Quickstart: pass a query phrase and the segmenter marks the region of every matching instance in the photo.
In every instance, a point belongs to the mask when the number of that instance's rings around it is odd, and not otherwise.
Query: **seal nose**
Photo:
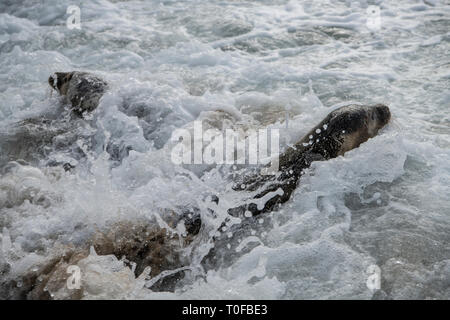
[[[388,106],[380,104],[379,104],[375,106],[375,108],[377,115],[378,120],[380,121],[382,125],[384,125],[388,123],[391,117],[391,114],[389,109]]]

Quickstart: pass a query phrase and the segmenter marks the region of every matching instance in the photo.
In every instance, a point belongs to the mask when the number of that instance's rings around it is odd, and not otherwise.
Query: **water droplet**
[[[316,129],[316,131],[314,131],[318,134],[322,132],[321,131],[320,129]]]

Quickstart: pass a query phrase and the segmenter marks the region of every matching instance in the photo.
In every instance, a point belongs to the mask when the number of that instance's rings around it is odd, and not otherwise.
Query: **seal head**
[[[385,126],[389,122],[391,115],[388,107],[382,104],[378,104],[373,106],[356,106],[352,105],[338,109],[330,114],[330,130],[332,133],[332,138],[341,143],[339,150],[336,150],[338,155],[342,155],[346,152],[358,147],[362,143],[376,136],[379,130]]]
[[[315,127],[302,139],[293,146],[287,149],[279,158],[279,174],[272,176],[243,178],[245,180],[239,183],[248,186],[245,190],[258,192],[254,199],[261,199],[270,193],[274,194],[265,203],[264,208],[258,208],[256,204],[252,202],[240,207],[229,209],[228,213],[234,216],[241,216],[247,209],[254,215],[274,210],[277,205],[285,202],[289,199],[305,169],[309,168],[312,162],[326,160],[343,155],[348,151],[358,147],[362,143],[375,136],[389,122],[391,115],[388,107],[381,104],[371,106],[351,105],[342,107],[333,111],[320,123]]]
[[[85,112],[90,112],[96,109],[100,100],[107,88],[107,83],[103,80],[89,73],[74,71],[72,72],[57,72],[50,76],[48,80],[50,86],[65,98],[65,102],[72,104],[72,111],[81,117]]]
[[[289,148],[284,154],[280,156],[280,170],[284,171],[292,166],[296,167],[300,160],[312,160],[301,165],[303,168],[310,165],[310,162],[317,160],[326,160],[342,155],[346,152],[358,147],[362,143],[377,135],[379,130],[389,122],[391,115],[389,108],[385,105],[381,104],[371,106],[357,105],[350,105],[339,108],[333,111],[315,127],[302,139],[294,145],[294,148]]]

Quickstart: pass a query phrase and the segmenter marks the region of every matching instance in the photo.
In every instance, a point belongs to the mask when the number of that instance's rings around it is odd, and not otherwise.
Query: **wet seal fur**
[[[105,81],[98,77],[89,73],[85,72],[71,71],[73,72],[56,72],[48,78],[49,85],[61,95],[65,97],[65,102],[71,104],[72,111],[79,116],[81,116],[86,112],[91,112],[96,109],[99,103],[100,99],[108,88],[108,85]]]
[[[337,157],[357,147],[362,143],[377,135],[378,131],[388,123],[391,116],[389,108],[381,103],[373,106],[350,105],[342,107],[333,111],[315,127],[293,146],[287,149],[279,158],[279,175],[245,177],[234,186],[233,190],[255,191],[262,188],[253,199],[260,199],[272,192],[277,193],[266,202],[263,208],[258,209],[256,202],[228,210],[228,213],[234,216],[242,216],[245,211],[250,211],[253,216],[274,210],[276,206],[287,201],[295,189],[304,170],[310,167],[312,161],[322,161]],[[246,186],[243,190],[242,185]]]
[[[230,264],[231,258],[228,254],[216,249],[222,243],[233,244],[234,239],[244,238],[249,235],[252,231],[260,229],[261,225],[257,221],[261,214],[277,210],[282,204],[288,201],[296,188],[305,170],[315,161],[323,161],[338,157],[355,148],[369,139],[377,135],[379,130],[389,122],[391,115],[389,108],[381,103],[374,106],[350,105],[339,108],[331,112],[316,126],[312,129],[299,141],[293,146],[288,148],[279,158],[279,172],[275,175],[258,175],[243,176],[239,181],[235,181],[234,190],[248,192],[253,195],[246,200],[244,204],[237,207],[228,209],[228,214],[241,219],[241,223],[227,227],[228,220],[223,223],[219,229],[225,228],[234,235],[230,240],[224,232],[214,237],[214,247],[203,259],[202,264],[207,268],[213,268],[220,264],[223,268]],[[262,201],[263,197],[264,207],[258,207],[258,203]],[[246,186],[242,190],[242,185]]]
[[[92,254],[92,248],[97,256],[114,256],[132,270],[136,277],[157,279],[148,288],[154,291],[173,291],[177,282],[185,277],[185,271],[174,272],[168,276],[157,277],[167,271],[180,268],[189,264],[182,252],[193,242],[193,234],[180,236],[166,228],[161,228],[156,221],[143,221],[137,222],[123,221],[109,226],[107,231],[97,231],[89,241],[79,248],[69,245],[59,246],[52,255],[45,259],[47,260],[21,276],[21,280],[13,279],[0,281],[0,299],[23,299],[40,300],[63,299],[82,299],[89,289],[83,286],[79,289],[74,290],[68,289],[66,284],[69,276],[66,269],[72,265],[78,265]],[[175,227],[172,221],[167,227]],[[16,285],[20,280],[21,286]]]

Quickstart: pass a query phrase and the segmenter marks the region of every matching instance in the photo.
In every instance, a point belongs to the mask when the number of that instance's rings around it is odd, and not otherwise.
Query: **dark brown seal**
[[[295,189],[304,170],[310,167],[312,162],[327,160],[344,154],[348,151],[358,147],[362,143],[377,135],[378,131],[388,123],[391,116],[389,108],[381,103],[373,106],[354,105],[344,106],[333,111],[304,137],[293,146],[287,149],[279,158],[279,174],[270,176],[254,176],[245,178],[236,185],[235,190],[242,190],[241,185],[247,186],[244,190],[251,191],[262,190],[253,199],[260,199],[272,192],[274,197],[269,197],[263,207],[251,202],[237,208],[230,209],[229,213],[234,216],[240,216],[247,210],[251,212],[253,216],[266,212],[274,210],[276,206],[287,201]]]
[[[107,83],[98,77],[86,72],[72,71],[74,72],[57,72],[50,76],[48,80],[50,86],[66,99],[66,102],[71,104],[74,113],[80,116],[86,112],[90,112],[96,109],[100,100],[107,88]]]

